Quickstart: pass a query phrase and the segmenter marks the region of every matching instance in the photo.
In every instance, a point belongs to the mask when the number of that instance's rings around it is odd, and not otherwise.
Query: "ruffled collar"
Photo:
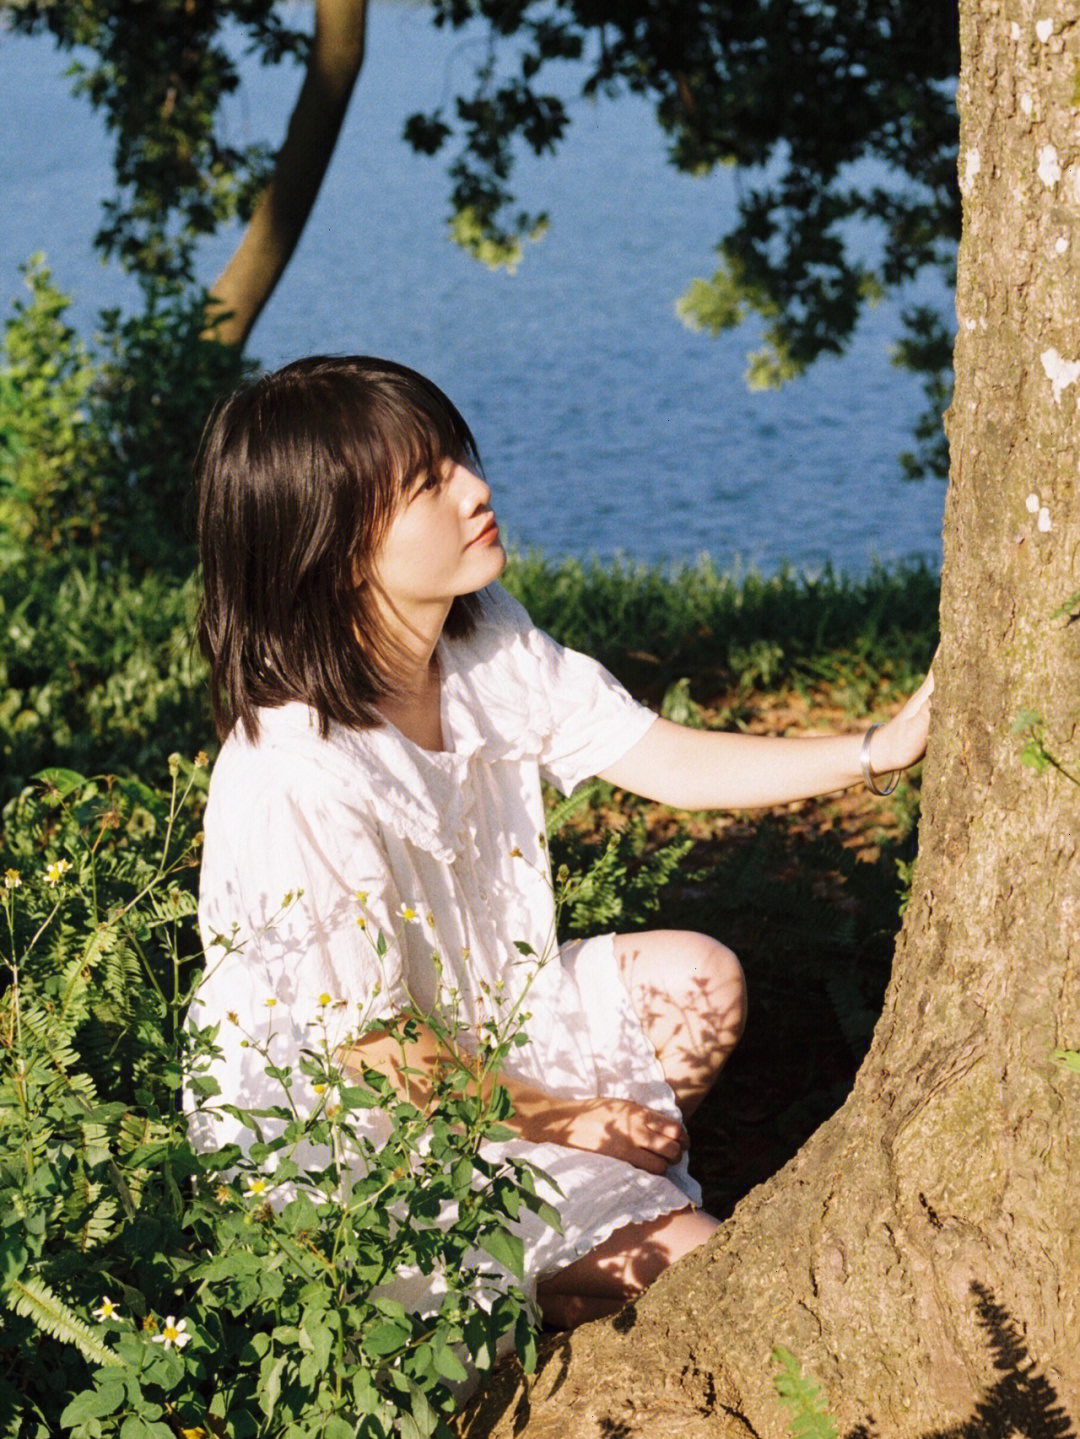
[[[506,600],[499,592],[485,605],[485,614],[470,637],[439,641],[441,721],[446,750],[430,751],[412,742],[388,721],[373,728],[356,730],[332,724],[327,740],[319,736],[316,712],[299,701],[258,712],[265,741],[294,755],[304,750],[339,787],[342,795],[372,809],[382,826],[444,862],[452,861],[469,841],[465,813],[465,775],[471,762],[537,759],[552,722],[547,698],[527,682],[527,659],[520,631],[501,622]]]

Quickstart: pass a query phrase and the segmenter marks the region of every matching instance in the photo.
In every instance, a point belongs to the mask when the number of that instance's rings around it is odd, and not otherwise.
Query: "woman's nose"
[[[468,478],[465,492],[468,513],[472,514],[478,509],[484,508],[489,504],[491,497],[491,488],[484,478],[462,467],[464,473]]]

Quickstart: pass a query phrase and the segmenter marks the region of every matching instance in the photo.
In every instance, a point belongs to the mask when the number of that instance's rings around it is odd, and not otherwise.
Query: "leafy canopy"
[[[480,26],[488,40],[471,92],[407,122],[406,136],[417,150],[433,154],[456,145],[450,168],[454,234],[480,259],[516,263],[523,239],[541,230],[547,216],[514,210],[513,173],[517,153],[553,154],[566,136],[573,114],[559,83],[559,61],[574,60],[584,66],[583,98],[639,94],[652,101],[672,165],[690,175],[733,164],[755,177],[740,192],[737,223],[718,239],[716,272],[691,284],[678,305],[687,322],[716,333],[755,313],[765,321],[763,347],[751,357],[748,379],[753,386],[775,386],[801,373],[820,355],[843,350],[865,305],[930,269],[952,286],[960,225],[954,90],[960,62],[956,8],[926,0],[760,0],[754,4],[703,0],[434,0],[434,24],[457,29]],[[942,316],[928,305],[909,307],[897,362],[928,374],[927,392],[936,413],[919,438],[932,443],[949,389],[942,378],[950,363],[950,337]],[[940,466],[940,453],[907,465],[912,475]]]

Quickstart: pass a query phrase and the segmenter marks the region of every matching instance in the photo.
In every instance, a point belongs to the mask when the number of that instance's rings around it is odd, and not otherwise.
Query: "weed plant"
[[[272,1009],[265,1033],[246,1037],[280,1087],[280,1101],[255,1111],[228,1104],[210,1070],[218,1029],[183,1021],[200,969],[192,881],[203,770],[174,759],[172,787],[161,794],[134,780],[87,781],[69,770],[46,775],[47,789],[22,794],[0,863],[4,982],[0,1005],[0,1300],[6,1310],[0,1341],[0,1433],[23,1438],[69,1431],[78,1439],[170,1439],[182,1429],[224,1436],[446,1436],[457,1387],[491,1365],[502,1340],[513,1343],[527,1369],[535,1362],[534,1311],[522,1288],[522,1244],[511,1223],[526,1208],[558,1227],[529,1167],[486,1146],[511,1137],[507,1091],[490,1083],[512,1046],[524,1042],[519,1011],[483,1023],[464,1050],[452,1011],[402,1017],[397,1026],[403,1049],[418,1018],[435,1028],[450,1056],[424,1107],[405,1101],[380,1072],[343,1067],[328,1037],[337,1001],[324,995],[298,1066],[318,1098],[310,1109],[297,1101],[299,1073],[271,1063]],[[219,1105],[246,1131],[246,1142],[193,1147],[181,1101],[185,1081],[196,1112]],[[398,1274],[436,1275],[441,1296],[433,1313],[414,1314],[385,1291]],[[376,1145],[365,1122],[378,1109],[386,1137]]]

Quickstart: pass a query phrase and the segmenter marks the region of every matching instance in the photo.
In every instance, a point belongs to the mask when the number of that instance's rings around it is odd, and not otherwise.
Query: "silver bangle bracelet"
[[[896,789],[901,772],[897,771],[891,785],[887,788],[877,788],[870,767],[870,743],[874,732],[882,727],[882,723],[878,722],[871,725],[864,735],[860,751],[859,762],[863,778],[867,786],[875,795],[884,796],[890,795]]]

